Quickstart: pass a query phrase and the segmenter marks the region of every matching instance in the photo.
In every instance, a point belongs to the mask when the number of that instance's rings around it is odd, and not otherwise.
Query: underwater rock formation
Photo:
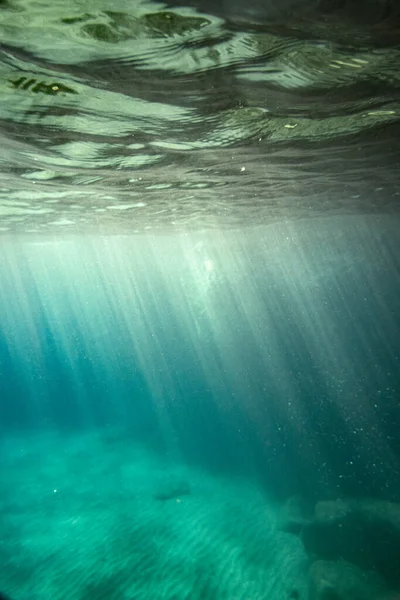
[[[286,501],[282,509],[280,517],[280,527],[283,531],[297,535],[301,535],[303,528],[309,523],[310,523],[313,517],[313,513],[311,513],[307,504],[300,496],[293,496]]]
[[[354,565],[343,560],[337,561],[329,561],[317,560],[311,567],[309,573],[309,600],[373,600],[384,597],[387,593],[387,589],[383,581],[376,573],[365,571]]]
[[[336,560],[343,559],[363,569],[377,571],[391,586],[400,587],[400,504],[390,502],[374,500],[336,500],[316,503],[314,519],[302,527],[301,538],[305,548],[309,555],[313,555],[326,560]]]
[[[370,499],[342,499],[318,502],[314,508],[312,515],[300,497],[289,498],[282,510],[281,529],[299,536],[310,559],[311,565],[309,572],[308,594],[309,600],[366,600],[398,598],[400,590],[400,503]]]
[[[163,501],[175,499],[173,500],[179,500],[183,496],[191,495],[191,488],[189,484],[184,478],[177,476],[170,475],[159,482],[157,487],[154,493],[154,499]]]

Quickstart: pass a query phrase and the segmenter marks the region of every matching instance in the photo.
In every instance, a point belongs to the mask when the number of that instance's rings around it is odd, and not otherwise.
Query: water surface
[[[392,2],[279,3],[279,9],[274,3],[174,3],[107,1],[36,2],[29,0],[9,0],[0,6],[0,120],[1,149],[0,208],[2,231],[39,233],[172,231],[186,229],[228,228],[323,214],[390,213],[398,209],[399,119],[399,13]]]

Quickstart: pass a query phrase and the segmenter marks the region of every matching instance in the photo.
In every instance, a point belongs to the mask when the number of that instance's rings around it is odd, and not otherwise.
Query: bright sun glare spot
[[[208,259],[204,261],[205,270],[209,273],[214,269],[213,261],[209,259]]]

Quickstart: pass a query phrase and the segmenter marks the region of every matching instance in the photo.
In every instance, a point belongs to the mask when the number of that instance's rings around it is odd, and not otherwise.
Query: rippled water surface
[[[162,231],[189,228],[234,227],[323,214],[379,213],[396,212],[399,206],[400,122],[400,8],[389,0],[298,2],[230,1],[181,4],[131,0],[0,0],[0,228],[2,232],[117,232]]]

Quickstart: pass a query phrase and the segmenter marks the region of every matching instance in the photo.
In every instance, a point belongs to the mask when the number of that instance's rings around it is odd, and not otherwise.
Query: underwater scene
[[[195,0],[0,0],[0,600],[400,600],[400,4],[391,0]]]

